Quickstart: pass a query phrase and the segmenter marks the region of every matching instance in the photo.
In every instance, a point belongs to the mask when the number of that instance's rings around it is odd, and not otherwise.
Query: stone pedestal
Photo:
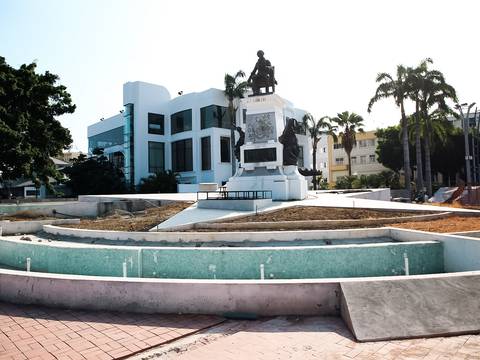
[[[242,100],[244,109],[246,107],[245,143],[240,149],[241,159],[240,166],[235,175],[229,179],[226,185],[228,191],[261,190],[271,190],[273,200],[300,200],[305,198],[307,193],[307,181],[298,171],[296,165],[283,166],[283,145],[277,141],[284,129],[286,121],[285,111],[288,105],[281,97],[275,94],[267,95],[250,97]]]

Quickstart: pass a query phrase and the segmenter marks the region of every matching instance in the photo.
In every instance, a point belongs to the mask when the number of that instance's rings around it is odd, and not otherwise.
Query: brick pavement
[[[0,360],[7,359],[23,359],[34,360],[57,359],[73,360],[80,359],[119,359],[190,334],[199,330],[223,322],[222,318],[212,316],[192,315],[160,315],[68,310],[53,309],[35,306],[14,305],[0,302]]]
[[[228,335],[218,336],[215,332],[216,327],[202,334],[203,338],[198,334],[170,344],[171,350],[165,350],[168,346],[162,347],[134,356],[132,360],[148,359],[177,360],[237,360],[241,359],[256,360],[275,360],[336,359],[350,360],[411,359],[437,360],[456,359],[480,359],[480,335],[469,335],[420,339],[359,343],[355,341],[341,319],[337,318],[313,317],[298,318],[294,317],[280,317],[265,321],[246,322],[239,329],[236,321],[232,323],[237,329]],[[190,338],[196,338],[195,342],[186,343]],[[182,347],[181,342],[187,344]]]

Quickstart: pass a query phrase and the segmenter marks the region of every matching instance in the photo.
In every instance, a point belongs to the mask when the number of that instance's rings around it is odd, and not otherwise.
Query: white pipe
[[[138,257],[137,261],[138,265],[138,277],[141,278],[142,276],[143,265],[142,256],[142,249],[141,247],[138,251]]]
[[[127,263],[125,262],[123,262],[123,277],[127,277]]]
[[[264,264],[260,264],[260,279],[263,280],[265,279],[264,266]]]
[[[409,261],[406,251],[404,254],[404,261],[405,271],[405,275],[408,276],[409,274]]]
[[[26,271],[29,272],[31,271],[31,258],[26,258]]]

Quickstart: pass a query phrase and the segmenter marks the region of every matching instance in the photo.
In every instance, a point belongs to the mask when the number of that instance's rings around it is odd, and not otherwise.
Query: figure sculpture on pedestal
[[[297,165],[298,159],[300,152],[297,138],[295,133],[295,129],[297,125],[297,121],[293,118],[287,118],[287,123],[284,130],[282,134],[278,139],[281,144],[283,144],[283,165]]]
[[[235,145],[234,154],[238,162],[242,161],[241,160],[240,152],[240,148],[245,142],[245,133],[242,129],[242,128],[237,126],[236,129],[236,130],[239,134],[239,138]]]
[[[257,53],[258,59],[256,64],[247,81],[251,87],[254,95],[261,95],[261,88],[265,88],[265,94],[275,93],[275,86],[277,82],[274,75],[274,66],[271,65],[270,61],[264,58],[264,53],[261,49]],[[270,93],[270,86],[273,89]]]

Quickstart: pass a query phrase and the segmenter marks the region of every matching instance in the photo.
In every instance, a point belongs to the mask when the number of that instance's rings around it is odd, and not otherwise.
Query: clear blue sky
[[[64,0],[0,0],[0,53],[13,67],[36,60],[41,71],[48,70],[59,75],[71,93],[77,106],[75,114],[62,117],[62,123],[72,131],[75,149],[86,151],[87,144],[86,127],[102,118],[116,114],[122,107],[122,83],[139,80],[165,85],[173,95],[180,91],[199,91],[212,87],[222,88],[223,74],[241,69],[248,73],[254,65],[257,49],[262,49],[275,66],[279,82],[277,93],[317,116],[333,115],[346,109],[363,115],[368,129],[397,123],[398,111],[390,101],[375,106],[371,115],[366,113],[366,106],[375,89],[375,75],[381,71],[393,72],[396,64],[415,65],[424,57],[433,57],[436,68],[444,72],[448,81],[456,88],[462,102],[480,101],[479,92],[480,83],[478,43],[480,4],[474,1],[416,1],[406,0],[399,2],[366,0],[360,1],[230,1]]]

